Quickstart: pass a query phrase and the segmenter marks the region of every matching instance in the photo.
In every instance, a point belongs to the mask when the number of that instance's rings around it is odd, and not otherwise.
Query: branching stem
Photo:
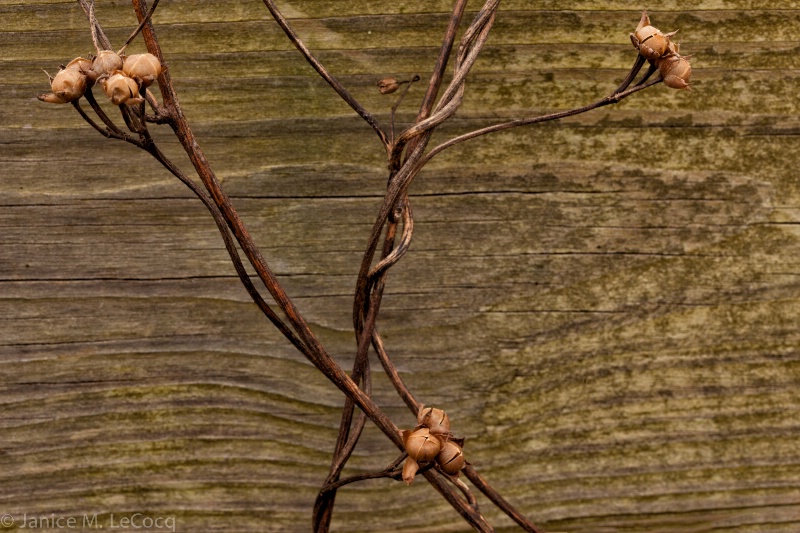
[[[83,94],[100,122],[95,122],[76,100],[72,106],[89,125],[105,137],[123,140],[140,148],[152,156],[201,200],[214,220],[239,279],[257,306],[290,343],[343,392],[346,398],[329,473],[314,504],[313,529],[319,533],[329,531],[337,490],[350,483],[377,478],[402,479],[401,463],[406,456],[400,430],[371,398],[370,345],[400,397],[415,417],[422,406],[407,387],[389,355],[376,326],[389,270],[409,251],[415,225],[407,192],[413,180],[433,157],[459,143],[498,131],[574,116],[614,103],[663,81],[659,78],[647,81],[657,70],[652,63],[637,83],[631,86],[646,61],[640,54],[619,87],[606,97],[582,107],[496,124],[459,135],[426,152],[433,130],[453,116],[461,104],[467,77],[486,42],[497,15],[499,0],[487,0],[464,31],[455,54],[453,48],[468,1],[455,0],[440,51],[414,124],[394,138],[394,115],[411,82],[391,109],[391,130],[389,136],[379,123],[318,60],[306,46],[271,0],[262,0],[272,16],[308,63],[360,117],[374,129],[386,151],[389,173],[385,196],[370,234],[357,279],[353,305],[353,322],[357,348],[352,372],[348,375],[323,347],[270,268],[213,171],[184,116],[167,69],[157,77],[163,104],[159,104],[152,93],[141,87],[142,102],[136,106],[120,105],[120,112],[127,131],[111,120],[94,98],[91,87]],[[367,420],[371,420],[403,453],[383,470],[339,478],[358,442]],[[461,479],[444,474],[429,461],[419,472],[476,531],[489,532],[495,531],[480,513],[476,497]],[[148,123],[168,124],[178,138],[202,184],[198,184],[166,157],[149,134]],[[469,463],[462,471],[474,486],[528,533],[542,532],[497,492]],[[146,0],[131,0],[140,23],[119,51],[120,55],[140,31],[149,52],[165,62],[151,19],[159,1],[154,0],[149,10]],[[98,52],[112,47],[95,16],[94,0],[77,0],[89,19],[93,42]],[[252,281],[239,254],[240,249],[275,303],[269,304]],[[439,98],[447,65],[453,55],[453,75]],[[145,114],[145,100],[155,112],[153,116]],[[375,259],[382,236],[379,256]],[[458,444],[464,443],[451,435]]]

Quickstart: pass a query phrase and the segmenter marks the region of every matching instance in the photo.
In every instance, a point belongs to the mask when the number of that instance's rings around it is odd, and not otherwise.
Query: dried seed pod
[[[86,76],[81,70],[78,61],[83,58],[77,58],[69,63],[67,67],[59,71],[51,81],[51,87],[52,93],[40,95],[38,96],[39,100],[50,103],[66,103],[75,101],[82,97],[86,90],[87,84],[87,80]]]
[[[92,61],[88,59],[81,57],[77,57],[71,61],[66,65],[65,69],[74,69],[79,71],[85,74],[89,70],[90,70],[92,65]]]
[[[103,78],[112,76],[115,71],[123,69],[123,59],[117,54],[110,50],[103,50],[93,59],[91,69],[88,74],[92,80],[96,81]]]
[[[452,441],[447,441],[442,447],[436,459],[439,465],[443,471],[451,475],[457,474],[465,465],[465,460],[462,448]]]
[[[670,37],[674,35],[677,32],[672,32],[668,34],[662,34],[661,32],[657,32],[650,38],[640,43],[639,52],[648,59],[656,59],[663,56],[669,52],[670,48]]]
[[[409,485],[414,481],[415,476],[419,469],[419,464],[412,457],[407,457],[404,463],[402,474],[402,478],[405,483]]]
[[[691,65],[688,56],[682,56],[674,54],[660,59],[657,64],[660,73],[664,81],[664,84],[671,88],[680,89],[689,89],[689,80],[691,73]]]
[[[634,33],[630,34],[631,42],[643,56],[648,59],[655,60],[670,52],[670,38],[675,35],[678,31],[664,34],[658,29],[650,25],[650,20],[645,10]]]
[[[116,71],[109,77],[103,80],[103,90],[114,105],[120,105],[124,103],[135,104],[143,101],[139,94],[139,87],[135,80],[127,76],[122,71]]]
[[[390,77],[377,81],[378,90],[382,94],[390,94],[394,92],[399,88],[400,84],[395,78]]]
[[[445,411],[437,408],[422,406],[418,414],[418,424],[428,427],[431,433],[437,436],[443,436],[449,434],[450,430],[450,422],[449,417]]]
[[[124,60],[122,70],[126,75],[139,81],[145,87],[149,87],[164,70],[163,66],[159,60],[155,55],[148,53],[143,54],[136,54],[128,56]]]
[[[412,431],[406,430],[404,433],[404,443],[406,451],[411,458],[420,463],[433,460],[437,455],[441,448],[441,442],[436,436],[432,435],[427,427],[423,427]]]

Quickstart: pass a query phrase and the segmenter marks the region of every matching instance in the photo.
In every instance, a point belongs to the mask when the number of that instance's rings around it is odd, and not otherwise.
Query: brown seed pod
[[[415,476],[419,469],[419,464],[412,457],[407,457],[404,463],[402,474],[402,478],[405,483],[409,485],[414,481]]]
[[[394,92],[399,88],[400,84],[395,78],[390,77],[377,81],[378,90],[382,94],[390,94]]]
[[[105,93],[114,105],[120,105],[124,103],[135,104],[143,101],[139,94],[139,87],[135,80],[127,76],[122,71],[116,71],[109,77],[103,80],[102,84]]]
[[[123,69],[123,59],[117,54],[110,50],[103,50],[93,59],[91,68],[87,73],[92,80],[96,81],[102,78],[112,76],[115,71]]]
[[[655,60],[670,52],[670,38],[675,35],[678,31],[664,34],[658,29],[650,25],[650,21],[649,17],[645,11],[634,33],[630,34],[631,42],[643,56],[648,59]]]
[[[450,430],[450,422],[449,417],[445,411],[437,408],[422,406],[418,414],[418,424],[428,427],[431,433],[437,436],[443,436],[449,434]]]
[[[52,93],[44,94],[38,96],[39,100],[50,103],[66,103],[76,101],[84,95],[87,87],[87,78],[80,68],[82,61],[87,62],[89,61],[82,58],[76,58],[69,63],[66,68],[59,71],[51,81],[51,87]]]
[[[457,474],[465,465],[465,460],[462,448],[452,441],[447,441],[442,447],[436,459],[439,465],[443,471],[451,475]]]
[[[85,74],[92,66],[92,61],[88,59],[81,57],[77,57],[71,61],[66,65],[65,69],[74,69],[79,71]]]
[[[660,73],[664,81],[664,84],[671,88],[680,89],[690,89],[689,83],[689,79],[691,75],[691,65],[688,56],[682,56],[674,54],[660,59],[657,64]]]
[[[433,460],[437,455],[441,448],[441,441],[435,436],[431,434],[429,428],[423,427],[412,431],[406,430],[404,433],[404,443],[406,451],[411,458],[420,463]]]
[[[155,55],[148,53],[143,54],[136,54],[128,56],[124,60],[122,70],[126,75],[139,81],[145,87],[149,87],[164,70],[163,66],[159,60]]]

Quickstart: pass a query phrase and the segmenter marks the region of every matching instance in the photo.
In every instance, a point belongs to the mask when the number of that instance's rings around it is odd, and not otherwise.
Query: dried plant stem
[[[386,151],[390,171],[385,196],[371,231],[358,273],[353,304],[353,322],[357,346],[352,371],[349,376],[325,350],[273,273],[207,161],[181,109],[167,69],[158,78],[163,104],[159,104],[150,92],[141,87],[142,102],[136,106],[120,105],[120,113],[128,133],[106,115],[89,88],[84,95],[100,123],[91,118],[76,100],[72,105],[90,126],[106,137],[123,140],[148,152],[202,201],[214,219],[239,279],[257,306],[294,347],[346,395],[330,470],[316,500],[312,520],[315,533],[329,531],[337,490],[352,482],[380,478],[402,479],[400,465],[406,456],[400,430],[372,400],[369,348],[373,349],[397,393],[416,417],[422,405],[411,393],[388,354],[377,327],[379,313],[389,270],[408,252],[413,235],[414,223],[408,193],[412,181],[432,158],[453,145],[497,131],[564,118],[614,104],[663,80],[647,80],[657,70],[652,64],[636,84],[631,86],[646,61],[640,54],[620,86],[607,97],[578,108],[496,124],[457,136],[426,152],[433,130],[452,116],[461,104],[467,77],[488,38],[498,10],[499,0],[487,0],[463,33],[455,55],[452,50],[468,1],[455,0],[440,51],[414,124],[394,138],[394,113],[410,87],[410,82],[391,111],[392,127],[389,137],[379,123],[312,54],[271,0],[262,0],[270,13],[302,56],[351,108],[375,130]],[[404,453],[384,470],[340,478],[356,446],[368,418]],[[483,532],[495,531],[480,513],[475,495],[461,479],[444,474],[430,461],[419,472],[474,529]],[[188,156],[203,186],[191,179],[161,152],[148,131],[148,122],[169,124]],[[499,494],[470,464],[462,472],[482,494],[527,532],[542,532]],[[146,0],[131,0],[140,22],[119,53],[141,32],[149,52],[164,63],[164,59],[151,19],[159,0],[155,0],[149,10]],[[111,49],[111,44],[95,16],[93,0],[77,0],[89,19],[96,51]],[[251,280],[238,249],[250,263],[275,304],[269,304]],[[453,77],[440,95],[449,56],[454,55]],[[146,115],[144,100],[153,108],[155,115]],[[374,260],[381,242],[379,259]],[[460,445],[464,441],[451,436]]]
[[[277,304],[284,313],[304,346],[303,354],[345,394],[352,397],[361,410],[402,450],[402,441],[399,431],[393,423],[324,350],[274,276],[227,196],[222,189],[192,132],[181,110],[169,76],[170,72],[166,71],[159,76],[159,86],[162,93],[163,104],[172,117],[170,124],[212,199],[219,209],[236,240]],[[161,59],[162,53],[151,24],[147,22],[142,31],[148,51]],[[146,16],[147,8],[145,0],[132,0],[140,20]]]
[[[462,471],[471,482],[500,509],[526,531],[530,533],[545,533],[542,529],[538,528],[523,515],[520,513],[508,502],[475,470],[473,466],[468,464]]]
[[[449,23],[444,36],[440,51],[435,63],[433,72],[430,79],[427,89],[420,106],[416,121],[418,123],[428,118],[435,102],[440,89],[448,61],[452,51],[453,44],[467,4],[467,0],[455,0]],[[396,145],[390,156],[390,166],[394,160],[396,165],[399,161],[400,152],[395,151]],[[413,151],[417,142],[412,140],[408,151]]]
[[[634,93],[648,88],[663,81],[660,77],[648,82],[636,85],[621,92],[616,92],[593,103],[577,108],[529,118],[515,120],[478,129],[449,140],[437,146],[420,159],[418,166],[421,168],[442,151],[456,144],[487,134],[512,128],[556,120],[584,113],[611,104],[615,104]]]
[[[390,439],[399,449],[403,449],[402,440],[399,430],[386,415],[357,384],[323,349],[275,278],[253,241],[249,233],[218,182],[193,135],[182,113],[167,70],[158,77],[164,105],[173,117],[170,124],[188,155],[195,169],[243,251],[276,302],[285,314],[303,342],[305,356],[362,410]],[[447,483],[433,472],[425,473],[428,479],[472,526],[481,531],[492,531],[485,520],[462,500],[456,498]],[[152,26],[148,21],[142,31],[148,51],[163,61],[163,56]],[[146,16],[147,8],[145,0],[132,0],[140,21]]]
[[[150,21],[155,11],[160,0],[154,0],[147,15],[142,19],[137,27],[128,38],[120,49],[116,54],[121,55],[127,47],[139,33],[142,29],[146,23]]]
[[[374,116],[367,111],[344,87],[313,55],[303,42],[297,35],[277,8],[273,0],[263,0],[265,5],[288,38],[314,69],[337,93],[347,104],[373,128],[388,152],[390,148],[389,140],[385,131]]]

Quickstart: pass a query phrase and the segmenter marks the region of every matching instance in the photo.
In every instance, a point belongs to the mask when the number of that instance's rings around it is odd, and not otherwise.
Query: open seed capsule
[[[418,462],[427,462],[433,460],[437,455],[441,448],[441,442],[436,436],[432,435],[430,431],[426,426],[412,431],[404,431],[404,445],[409,456]]]
[[[450,422],[449,417],[446,412],[441,409],[423,406],[418,413],[418,424],[423,425],[429,428],[431,433],[437,436],[444,436],[450,433]]]
[[[463,452],[460,446],[451,441],[447,441],[442,447],[436,459],[439,465],[443,471],[451,475],[457,474],[465,465],[465,460]]]

